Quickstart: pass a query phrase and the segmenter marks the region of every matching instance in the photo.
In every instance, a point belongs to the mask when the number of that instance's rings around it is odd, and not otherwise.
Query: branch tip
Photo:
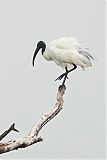
[[[10,128],[10,130],[12,130],[18,132],[20,131],[15,128],[15,123],[13,123]]]
[[[60,93],[63,89],[65,91],[66,90],[66,86],[64,85],[60,85],[58,89],[58,90]]]

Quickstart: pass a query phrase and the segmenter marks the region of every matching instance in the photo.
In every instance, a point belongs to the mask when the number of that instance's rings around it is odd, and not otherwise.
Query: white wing
[[[59,65],[64,66],[68,66],[66,65],[71,64],[73,63],[82,67],[82,68],[92,66],[91,59],[93,59],[93,58],[90,54],[86,48],[84,48],[82,42],[81,43],[78,39],[69,37],[62,37],[64,38],[60,38],[53,41],[49,44],[48,49],[53,60]]]
[[[55,46],[61,49],[66,49],[64,50],[70,49],[71,49],[71,50],[75,48],[76,49],[77,49],[81,48],[82,44],[78,39],[70,37],[63,37],[58,39],[57,39],[53,41],[48,45],[51,46]]]

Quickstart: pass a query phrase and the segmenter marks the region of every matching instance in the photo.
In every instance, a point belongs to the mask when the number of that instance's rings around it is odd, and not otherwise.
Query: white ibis
[[[34,67],[34,64],[35,58],[40,49],[41,49],[42,54],[45,59],[49,61],[53,61],[58,65],[65,69],[65,73],[64,73],[57,78],[56,80],[61,80],[64,76],[64,79],[62,85],[64,85],[68,74],[69,73],[77,68],[77,66],[80,66],[84,70],[85,67],[89,67],[92,66],[91,60],[94,59],[90,54],[88,49],[83,47],[82,43],[77,39],[70,37],[63,37],[58,39],[57,39],[53,41],[47,46],[44,41],[40,41],[37,43],[37,47],[34,53],[34,54],[32,63]]]

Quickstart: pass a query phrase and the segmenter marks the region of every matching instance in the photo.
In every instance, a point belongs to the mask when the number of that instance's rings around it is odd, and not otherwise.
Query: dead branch
[[[49,112],[45,114],[43,114],[39,121],[34,125],[30,132],[26,137],[20,138],[13,140],[9,141],[6,143],[0,143],[0,154],[8,152],[14,150],[21,148],[24,148],[29,146],[38,142],[40,142],[44,139],[39,136],[38,135],[40,131],[44,126],[46,124],[52,119],[61,111],[64,100],[63,101],[63,96],[65,92],[66,88],[66,87],[61,85],[60,87],[59,85],[56,101],[56,103],[53,109]],[[14,123],[11,127],[0,136],[1,137],[1,141],[11,130],[18,131],[14,126],[15,125]]]
[[[2,132],[4,133],[0,135],[0,141],[8,134],[10,133],[8,132],[14,131],[19,132],[15,127],[15,123],[13,123],[10,127],[9,129],[4,132]]]

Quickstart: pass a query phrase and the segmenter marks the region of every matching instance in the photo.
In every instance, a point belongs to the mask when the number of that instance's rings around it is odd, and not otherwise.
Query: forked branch
[[[40,137],[39,134],[40,131],[44,126],[46,124],[52,119],[61,111],[64,100],[63,101],[63,96],[65,92],[66,89],[65,86],[61,86],[63,85],[59,86],[56,100],[56,103],[53,109],[49,112],[45,114],[43,114],[39,121],[34,125],[30,132],[26,137],[20,138],[6,142],[7,143],[0,143],[0,154],[8,152],[14,150],[21,148],[24,148],[41,141],[44,139]],[[1,135],[1,141],[11,130],[18,131],[16,128],[15,130],[14,123],[10,128]]]

